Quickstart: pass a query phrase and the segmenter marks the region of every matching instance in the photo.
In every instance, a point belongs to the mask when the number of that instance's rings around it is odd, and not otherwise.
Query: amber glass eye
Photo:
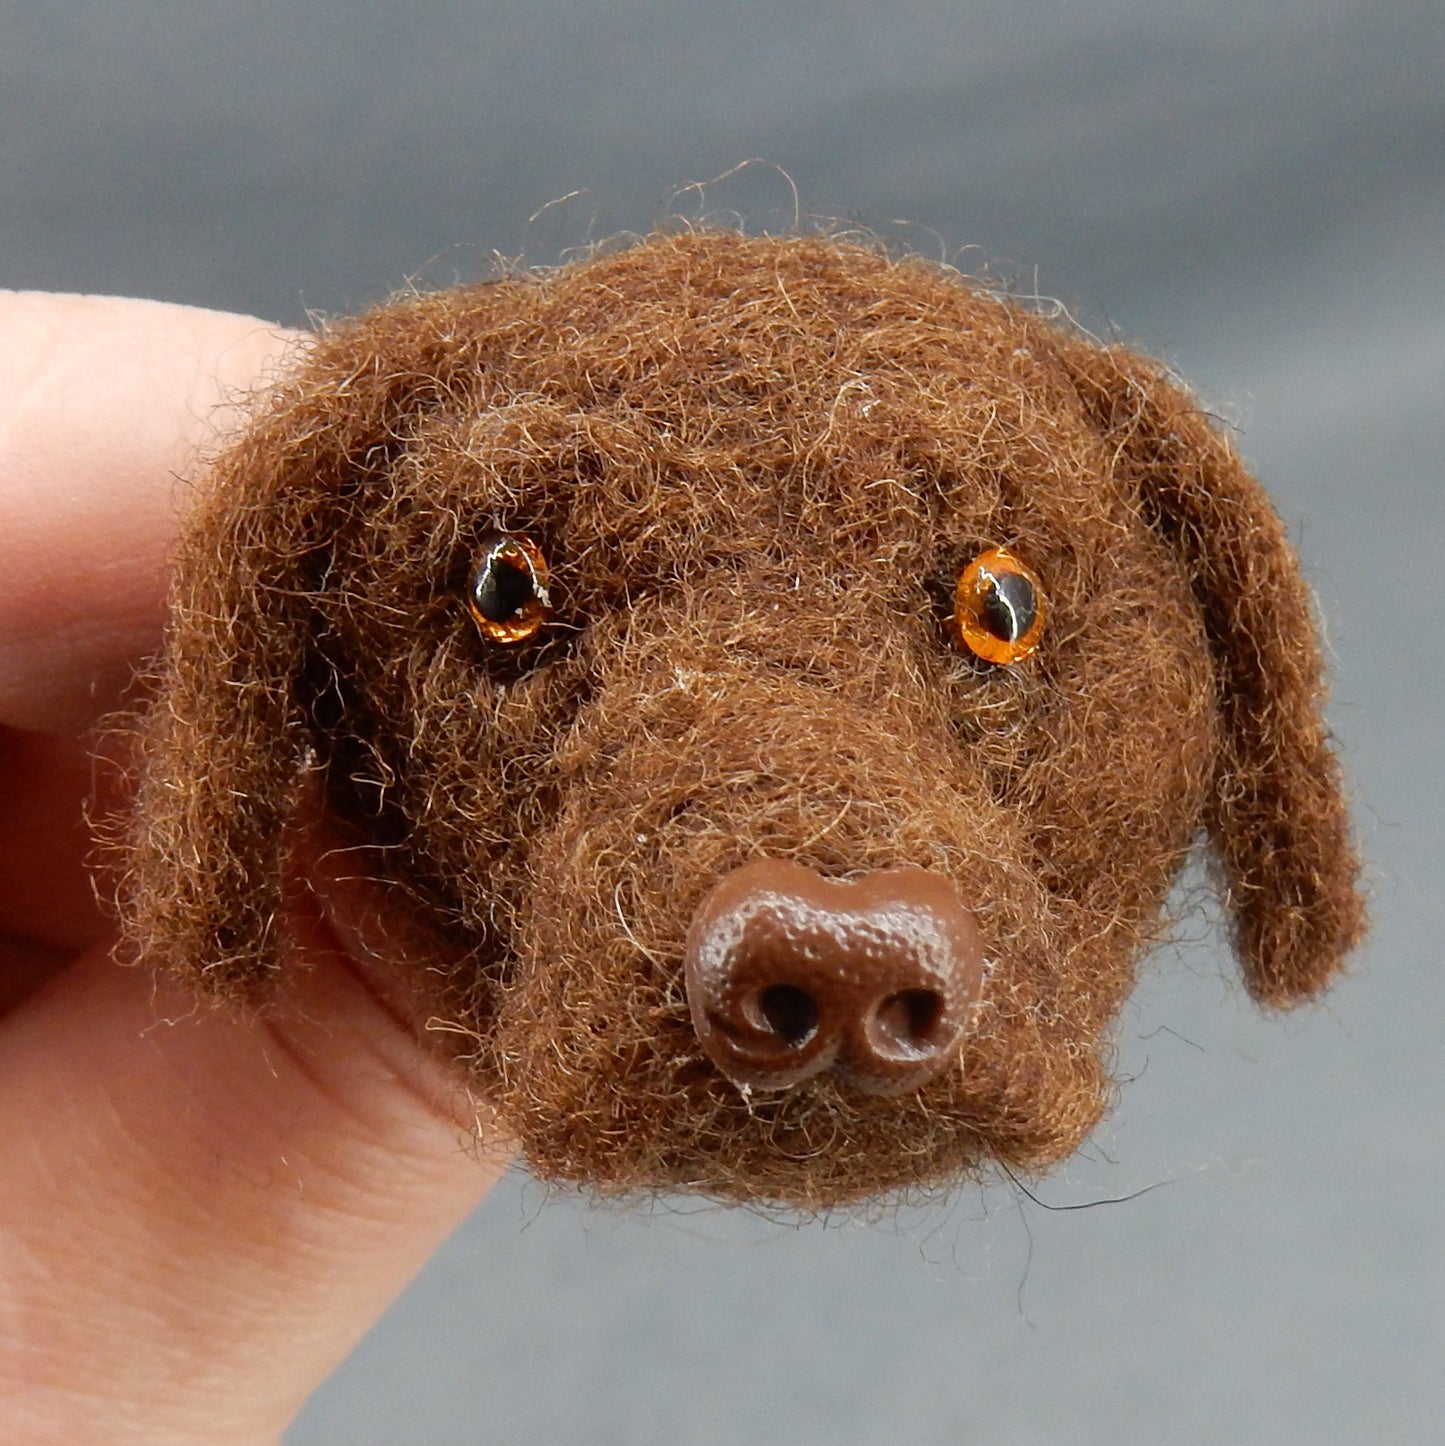
[[[484,540],[479,560],[471,575],[467,598],[468,608],[484,637],[497,644],[514,645],[532,638],[550,618],[547,563],[538,547],[524,535],[497,533]]]
[[[956,643],[985,661],[1007,666],[1026,658],[1036,650],[1044,627],[1045,607],[1038,579],[1019,559],[1003,548],[986,550],[963,571],[957,586],[952,620]]]

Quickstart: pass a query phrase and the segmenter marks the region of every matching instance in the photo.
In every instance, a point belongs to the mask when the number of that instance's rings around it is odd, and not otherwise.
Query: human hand
[[[272,1007],[253,1019],[203,1006],[167,981],[112,962],[113,928],[88,883],[84,799],[110,777],[84,733],[115,703],[132,669],[160,641],[165,561],[196,447],[215,437],[222,398],[255,384],[295,340],[247,317],[107,298],[0,294],[0,853],[0,1439],[10,1442],[247,1443],[272,1439],[506,1167],[504,1151],[469,1148],[477,1110],[445,1068],[419,1047],[402,1011],[320,934]]]

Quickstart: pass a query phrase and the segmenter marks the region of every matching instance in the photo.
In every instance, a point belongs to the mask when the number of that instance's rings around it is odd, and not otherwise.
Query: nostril
[[[946,1007],[942,994],[926,989],[906,989],[887,996],[878,1006],[868,1024],[869,1042],[881,1052],[889,1054],[917,1054],[929,1052],[940,1041],[941,1027]]]
[[[785,1041],[789,1046],[797,1048],[807,1043],[818,1031],[820,1016],[817,1000],[807,991],[794,985],[773,985],[762,990],[756,997],[756,1007],[762,1024]]]

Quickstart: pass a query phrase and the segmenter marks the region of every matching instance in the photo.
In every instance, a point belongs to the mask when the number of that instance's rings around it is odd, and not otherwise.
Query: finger
[[[0,292],[0,503],[6,523],[0,530],[0,722],[38,730],[80,732],[116,703],[137,661],[156,646],[162,624],[165,558],[201,455],[215,448],[242,414],[237,400],[273,370],[297,338],[253,318],[151,302],[97,297]]]
[[[0,1029],[0,1138],[7,1140],[0,1192],[0,1399],[0,1435],[13,1440],[104,1440],[115,1445],[203,1440],[216,1445],[272,1439],[502,1171],[501,1147],[477,1160],[474,1107],[445,1067],[418,1049],[403,1005],[357,974],[313,918],[309,966],[288,972],[287,998],[258,1021],[202,1009],[188,996],[109,963],[99,949],[27,1002]]]
[[[93,844],[85,820],[85,801],[92,791],[93,765],[81,741],[0,728],[0,1018],[72,959],[77,951],[109,932],[84,865]]]
[[[72,952],[58,950],[20,936],[0,936],[0,1019],[70,965],[74,958]]]
[[[0,1185],[0,1390],[8,1439],[249,1440],[275,1433],[489,1185],[502,1166],[462,1147],[475,1112],[451,1075],[417,1046],[417,1021],[339,950],[319,919],[303,910],[294,925],[312,944],[286,975],[285,996],[258,1021],[201,1009],[171,986],[109,964],[103,942],[0,1022],[0,1135],[8,1144]],[[0,720],[43,730],[82,729],[107,708],[159,631],[162,565],[197,450],[218,432],[209,410],[232,384],[249,385],[286,343],[254,322],[139,303],[27,297],[0,299],[7,348],[0,357],[0,482],[8,523],[0,542]],[[39,856],[32,882],[60,873],[75,840],[68,823],[45,835],[44,789],[12,795],[13,818],[31,817]],[[39,750],[30,761],[52,772],[50,798],[76,796],[72,756]],[[47,955],[37,946],[16,967],[44,974]],[[16,931],[29,936],[37,923],[17,904]]]
[[[13,952],[34,959],[36,949],[70,956],[100,939],[110,926],[86,869],[97,849],[86,815],[105,816],[110,810],[119,772],[81,740],[0,728],[0,941],[23,947]],[[0,957],[0,1013],[11,977],[5,959]]]

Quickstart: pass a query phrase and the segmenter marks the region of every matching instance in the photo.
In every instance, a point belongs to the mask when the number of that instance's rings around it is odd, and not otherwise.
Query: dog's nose
[[[830,880],[792,861],[760,859],[729,873],[702,903],[691,925],[685,951],[686,983],[691,1014],[700,1042],[717,1067],[737,1084],[760,1089],[784,1089],[831,1068],[860,1090],[879,1095],[917,1089],[956,1059],[984,974],[984,949],[974,916],[948,879],[915,866],[874,872],[847,880]]]

